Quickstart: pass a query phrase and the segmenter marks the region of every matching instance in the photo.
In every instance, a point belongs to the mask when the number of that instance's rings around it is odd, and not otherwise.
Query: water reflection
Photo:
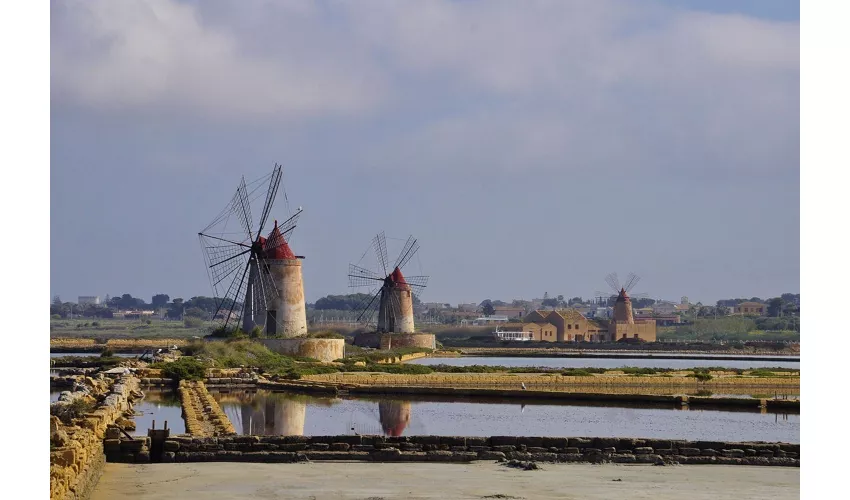
[[[144,390],[144,398],[133,407],[135,415],[133,419],[137,427],[131,434],[146,436],[148,431],[155,423],[156,429],[163,429],[166,422],[172,435],[185,433],[185,423],[182,416],[182,407],[178,396],[173,390],[148,388]]]
[[[412,405],[410,401],[382,401],[378,403],[380,424],[385,435],[392,436],[401,436],[404,431],[410,422]]]
[[[761,411],[756,407],[735,409],[698,407],[692,408],[664,404],[650,405],[641,404],[558,402],[548,400],[515,402],[498,399],[473,399],[429,397],[407,397],[403,400],[386,397],[372,397],[318,398],[309,396],[263,391],[245,391],[221,393],[211,391],[240,434],[267,435],[307,435],[380,434],[392,436],[409,435],[470,435],[474,436],[507,435],[627,437],[744,441],[772,441],[799,442],[799,414],[786,414]]]

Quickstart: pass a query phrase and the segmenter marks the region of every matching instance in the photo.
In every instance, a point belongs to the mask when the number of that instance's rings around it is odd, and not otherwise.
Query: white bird
[[[525,384],[524,383],[523,381],[521,384],[523,390],[527,390],[527,388]]]
[[[156,352],[156,354],[158,354],[162,352],[162,350],[160,347]]]

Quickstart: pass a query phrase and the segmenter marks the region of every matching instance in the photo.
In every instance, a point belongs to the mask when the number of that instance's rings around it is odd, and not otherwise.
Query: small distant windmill
[[[361,307],[357,321],[369,324],[375,323],[375,314],[377,313],[377,331],[383,333],[414,333],[414,319],[412,294],[420,295],[427,284],[428,276],[404,276],[401,271],[419,249],[418,240],[410,236],[392,266],[388,265],[386,238],[382,231],[373,240],[372,245],[378,267],[377,271],[354,264],[349,264],[349,286],[355,288],[369,287],[370,291]]]
[[[282,177],[282,167],[276,163],[272,173],[247,185],[243,176],[232,199],[221,213],[202,231],[198,233],[215,298],[216,310],[212,318],[226,329],[230,326],[241,326],[244,332],[258,326],[265,329],[267,333],[297,334],[306,332],[306,316],[297,302],[290,299],[300,297],[303,303],[303,285],[299,259],[304,257],[294,255],[287,242],[302,212],[301,207],[280,225],[275,220],[273,229],[267,238],[262,235],[270,214]],[[263,204],[252,208],[260,208],[260,218],[254,219],[251,208],[265,195]]]
[[[636,294],[630,297],[629,293],[640,280],[640,277],[633,273],[629,274],[625,283],[621,285],[616,273],[611,273],[606,276],[605,280],[617,296],[614,305],[613,320],[617,322],[634,324],[634,318],[632,310],[631,298],[645,298],[647,294]]]

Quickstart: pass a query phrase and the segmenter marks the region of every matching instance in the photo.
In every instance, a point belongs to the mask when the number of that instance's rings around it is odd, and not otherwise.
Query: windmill
[[[349,264],[349,286],[356,288],[368,287],[371,291],[358,309],[360,313],[356,321],[370,324],[375,322],[375,314],[377,313],[377,331],[381,333],[414,333],[414,322],[412,294],[421,294],[427,284],[428,276],[404,276],[401,271],[419,249],[419,241],[410,235],[392,267],[388,266],[386,238],[382,231],[373,239],[371,247],[374,251],[378,268],[374,270],[354,264]]]
[[[216,309],[212,320],[219,322],[225,331],[230,327],[240,327],[246,332],[260,326],[268,334],[290,336],[306,333],[306,315],[303,297],[300,256],[294,255],[287,241],[291,236],[303,211],[301,207],[279,226],[276,220],[268,237],[263,236],[282,178],[282,167],[276,164],[271,173],[248,184],[242,178],[233,197],[224,209],[205,229],[198,233],[215,299]],[[252,215],[252,208],[261,214],[256,220]]]
[[[641,278],[633,273],[629,274],[625,283],[621,285],[616,273],[611,273],[606,276],[605,281],[609,285],[616,295],[613,314],[613,320],[616,322],[634,324],[634,318],[632,310],[631,298],[644,298],[647,294],[637,294],[630,297],[629,293]]]

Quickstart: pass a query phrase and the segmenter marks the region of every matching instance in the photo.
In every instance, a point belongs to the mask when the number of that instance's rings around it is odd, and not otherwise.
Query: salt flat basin
[[[753,500],[775,500],[798,499],[800,495],[800,468],[709,465],[690,465],[671,467],[636,465],[543,464],[540,471],[523,471],[488,462],[465,464],[428,463],[328,463],[278,464],[225,462],[221,463],[127,464],[107,463],[102,477],[92,495],[92,500],[109,500],[123,498],[166,500],[192,498],[211,500],[238,498],[315,499],[440,499],[573,499],[606,500],[614,498],[646,500],[715,500],[719,498],[735,498]]]
[[[637,355],[633,358],[607,358],[601,355],[587,358],[555,357],[501,357],[479,356],[445,357],[435,357],[419,358],[405,363],[411,364],[432,365],[443,364],[451,366],[470,366],[474,365],[491,366],[523,367],[566,368],[607,368],[614,369],[624,367],[651,368],[663,368],[682,369],[704,367],[720,367],[747,369],[777,367],[799,369],[800,365],[799,361],[795,362],[772,360],[768,357],[762,360],[716,359],[703,359],[699,360],[685,359],[658,359]]]
[[[478,401],[428,397],[409,398],[387,397],[357,397],[333,398],[262,391],[235,391],[221,392],[210,390],[239,434],[251,435],[337,435],[357,433],[386,435],[549,436],[625,437],[725,441],[759,441],[800,443],[800,414],[761,412],[756,408],[746,411],[736,411],[657,406],[544,401],[536,402]]]

